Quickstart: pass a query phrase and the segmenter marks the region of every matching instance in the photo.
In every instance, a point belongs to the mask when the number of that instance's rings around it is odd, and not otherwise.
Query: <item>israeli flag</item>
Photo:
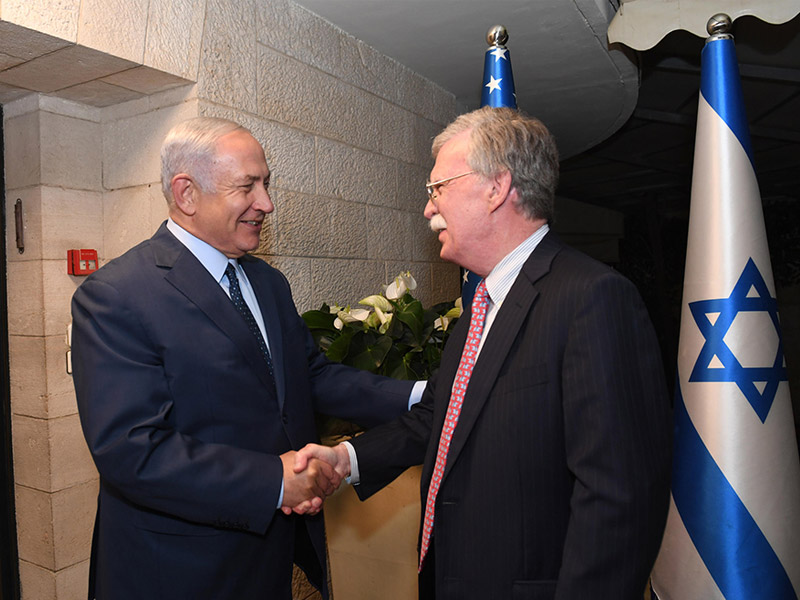
[[[703,52],[677,374],[672,495],[666,532],[651,580],[659,600],[796,600],[800,594],[800,466],[770,260],[732,36],[719,33],[708,38]]]

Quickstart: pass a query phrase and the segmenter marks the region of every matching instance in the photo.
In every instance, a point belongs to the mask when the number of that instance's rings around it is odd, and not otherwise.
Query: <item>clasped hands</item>
[[[283,464],[284,494],[281,511],[288,515],[292,513],[314,515],[321,510],[324,499],[336,491],[344,478],[350,475],[350,459],[346,447],[342,444],[332,447],[321,446],[316,444],[309,444],[299,451],[290,451],[279,456]]]

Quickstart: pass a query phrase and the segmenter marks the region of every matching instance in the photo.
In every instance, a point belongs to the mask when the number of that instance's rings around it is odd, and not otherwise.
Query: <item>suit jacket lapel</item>
[[[246,360],[253,368],[268,389],[274,389],[257,341],[223,290],[191,252],[182,244],[163,225],[151,239],[154,250],[154,255],[157,267],[169,269],[164,278],[193,303],[221,330],[239,347]]]
[[[452,438],[443,479],[445,478],[460,454],[480,414],[490,395],[498,375],[521,329],[523,322],[531,310],[539,293],[535,286],[535,282],[548,273],[553,259],[563,246],[554,234],[548,233],[527,260],[500,308],[485,341],[471,376],[457,424]],[[459,358],[466,336],[458,347]],[[437,423],[439,432],[444,419],[442,414],[441,423]],[[455,374],[453,370],[453,376],[448,379],[451,384]]]

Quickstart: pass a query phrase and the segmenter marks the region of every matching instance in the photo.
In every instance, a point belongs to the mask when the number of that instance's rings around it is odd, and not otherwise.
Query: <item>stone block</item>
[[[99,192],[47,186],[41,188],[41,207],[42,255],[43,259],[66,261],[68,249],[90,248],[98,250],[99,256],[103,256],[103,195]],[[94,167],[99,171],[99,164]]]
[[[79,418],[76,414],[49,420],[49,434],[51,474],[51,491],[59,491],[97,478],[97,473],[82,432]]]
[[[318,308],[323,302],[331,305],[335,303],[341,306],[356,305],[359,300],[380,290],[380,286],[383,282],[385,268],[382,261],[371,260],[325,259],[312,259],[311,264],[311,280],[312,298],[311,307]]]
[[[22,262],[8,262],[7,267],[8,293],[8,326],[10,335],[33,336],[44,336],[44,303],[41,261],[24,261]]]
[[[55,92],[59,97],[76,102],[90,105],[96,107],[104,107],[132,100],[137,98],[141,98],[143,94],[115,85],[113,85],[102,80],[94,80],[63,89]]]
[[[12,417],[13,447],[14,470],[15,482],[19,486],[49,492],[51,488],[51,468],[48,420],[17,415]]]
[[[378,137],[375,133],[379,129],[381,101],[374,96],[345,83],[338,79],[260,45],[258,68],[258,109],[260,114],[298,128],[369,150],[378,150]]]
[[[409,70],[395,60],[386,56],[364,42],[350,35],[343,35],[340,39],[341,51],[340,49],[341,61],[335,74],[344,81],[396,104],[399,100],[399,89],[404,83],[404,78]]]
[[[53,538],[53,525],[51,501],[51,493],[23,486],[17,482],[15,486],[16,522],[17,528],[18,550],[20,561],[25,561],[46,569],[55,570],[55,560]]]
[[[157,228],[156,219],[160,223],[165,217],[167,206],[159,185],[154,184],[124,188],[105,193],[103,199],[105,219],[102,224],[104,229],[104,258],[109,259],[116,258],[140,242],[151,237]],[[164,208],[156,217],[151,214],[156,206]]]
[[[413,247],[412,256],[414,260],[426,262],[436,262],[440,261],[440,255],[441,245],[438,239],[438,234],[430,229],[430,222],[420,213],[411,213],[411,225],[413,240]]]
[[[145,95],[153,94],[190,83],[186,79],[145,66],[141,66],[110,75],[100,81]]]
[[[254,20],[254,0],[242,0],[235,2],[224,0],[207,0],[207,5],[198,79],[199,94],[202,98],[228,106],[234,106],[251,113],[256,113],[256,75],[257,47]]]
[[[314,137],[302,131],[270,121],[253,119],[247,126],[265,150],[265,154],[271,173],[271,185],[290,190],[306,193],[315,193],[315,141]]]
[[[330,230],[330,243],[329,254],[334,257],[349,258],[368,258],[368,232],[366,224],[366,210],[362,204],[336,200],[330,200],[331,215]]]
[[[45,338],[37,336],[19,336],[11,335],[9,339],[9,359],[11,408],[13,414],[43,419],[48,416]]]
[[[103,181],[105,189],[112,190],[160,181],[160,147],[169,129],[175,124],[183,120],[197,115],[195,104],[190,102],[166,107],[143,114],[139,114],[109,122],[103,124]]]
[[[60,260],[46,260],[42,262],[42,275],[44,283],[43,292],[44,336],[63,336],[67,326],[71,319],[70,308],[71,298],[78,286],[86,277],[66,274],[66,259]]]
[[[17,101],[24,97],[31,95],[31,91],[13,86],[0,83],[0,104],[7,105]]]
[[[42,234],[41,187],[36,186],[20,189],[7,189],[6,194],[6,200],[5,204],[7,228],[6,235],[6,254],[8,262],[33,261],[41,259],[42,255]],[[22,217],[22,233],[23,253],[18,252],[17,243],[15,213],[17,200],[21,201],[20,205]]]
[[[0,82],[25,88],[30,90],[48,93],[78,84],[104,77],[113,73],[135,67],[135,63],[82,46],[71,45],[14,67],[0,73]]]
[[[277,242],[274,253],[280,255],[317,257],[330,255],[331,249],[331,209],[329,200],[303,194],[282,191],[279,195],[274,216],[277,228]]]
[[[453,300],[460,296],[461,277],[459,267],[452,263],[439,262],[431,264],[431,303],[435,303]]]
[[[46,112],[40,112],[41,140],[41,182],[46,185],[89,190],[101,190],[101,166],[103,162],[103,151],[100,124],[84,120]]]
[[[88,597],[89,571],[90,564],[89,560],[85,560],[60,570],[56,574],[56,591],[58,599],[82,599]]]
[[[96,107],[59,97],[41,94],[37,94],[39,110],[67,117],[99,123],[101,114],[100,110]]]
[[[353,148],[340,143],[318,137],[317,144],[317,193],[357,202],[392,207],[397,207],[396,184],[396,162],[382,155]]]
[[[190,80],[197,80],[203,34],[203,25],[206,12],[206,0],[150,0],[148,25],[145,45],[144,64],[168,73]]]
[[[318,306],[312,306],[311,301],[311,259],[280,256],[269,256],[264,259],[274,267],[282,272],[290,283],[293,299],[299,313],[318,308]]]
[[[39,184],[41,179],[41,158],[40,125],[39,114],[35,112],[27,112],[18,116],[4,119],[4,137],[5,181],[7,189],[21,188]],[[36,98],[32,96],[21,99],[16,104],[30,104]]]
[[[58,600],[56,576],[51,570],[43,568],[37,565],[24,560],[19,560],[19,571],[21,600]]]
[[[0,71],[5,70],[12,67],[24,62],[24,59],[8,55],[0,52]]]
[[[86,561],[90,555],[91,541],[96,510],[96,502],[99,482],[95,480],[62,490],[52,495],[52,503],[54,551],[55,570],[59,570]],[[75,584],[65,581],[61,584]],[[73,573],[73,578],[81,572]]]
[[[0,28],[0,37],[3,41],[0,45],[2,51],[28,60],[54,51],[76,41],[80,6],[80,0],[2,0],[2,18],[4,22]]]
[[[424,158],[430,155],[429,151],[425,154],[417,154],[414,129],[416,120],[413,114],[408,111],[388,102],[383,101],[379,128],[377,129],[379,140],[379,151],[383,154],[400,160],[409,163],[421,165]]]
[[[257,40],[262,44],[327,73],[339,76],[341,70],[340,39],[347,36],[341,29],[291,0],[273,0],[269,2],[256,2],[256,24]]]
[[[149,0],[82,0],[77,39],[77,43],[136,63],[142,63],[144,56],[145,35],[147,28]]]
[[[423,214],[424,209],[428,199],[425,187],[433,162],[431,158],[429,167],[421,167],[415,164],[411,164],[403,162],[397,162],[397,169],[396,192],[397,194],[397,208],[414,213]]]
[[[407,212],[369,206],[367,207],[368,257],[372,259],[385,260],[406,260],[411,261],[413,257],[413,240],[412,215]]]
[[[71,375],[67,373],[67,354],[66,331],[61,335],[57,335],[44,338],[46,357],[46,379],[47,385],[46,394],[43,399],[46,406],[47,417],[52,418],[76,414],[77,410],[74,387]]]

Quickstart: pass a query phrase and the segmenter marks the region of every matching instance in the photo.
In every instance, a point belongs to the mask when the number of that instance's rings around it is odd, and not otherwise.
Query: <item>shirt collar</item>
[[[502,259],[492,270],[486,278],[486,286],[492,303],[497,306],[501,305],[528,258],[549,231],[549,225],[545,223],[511,252]]]
[[[167,220],[167,228],[201,263],[217,282],[221,281],[228,263],[228,258],[221,252],[206,242],[195,236],[184,229],[170,218]]]

